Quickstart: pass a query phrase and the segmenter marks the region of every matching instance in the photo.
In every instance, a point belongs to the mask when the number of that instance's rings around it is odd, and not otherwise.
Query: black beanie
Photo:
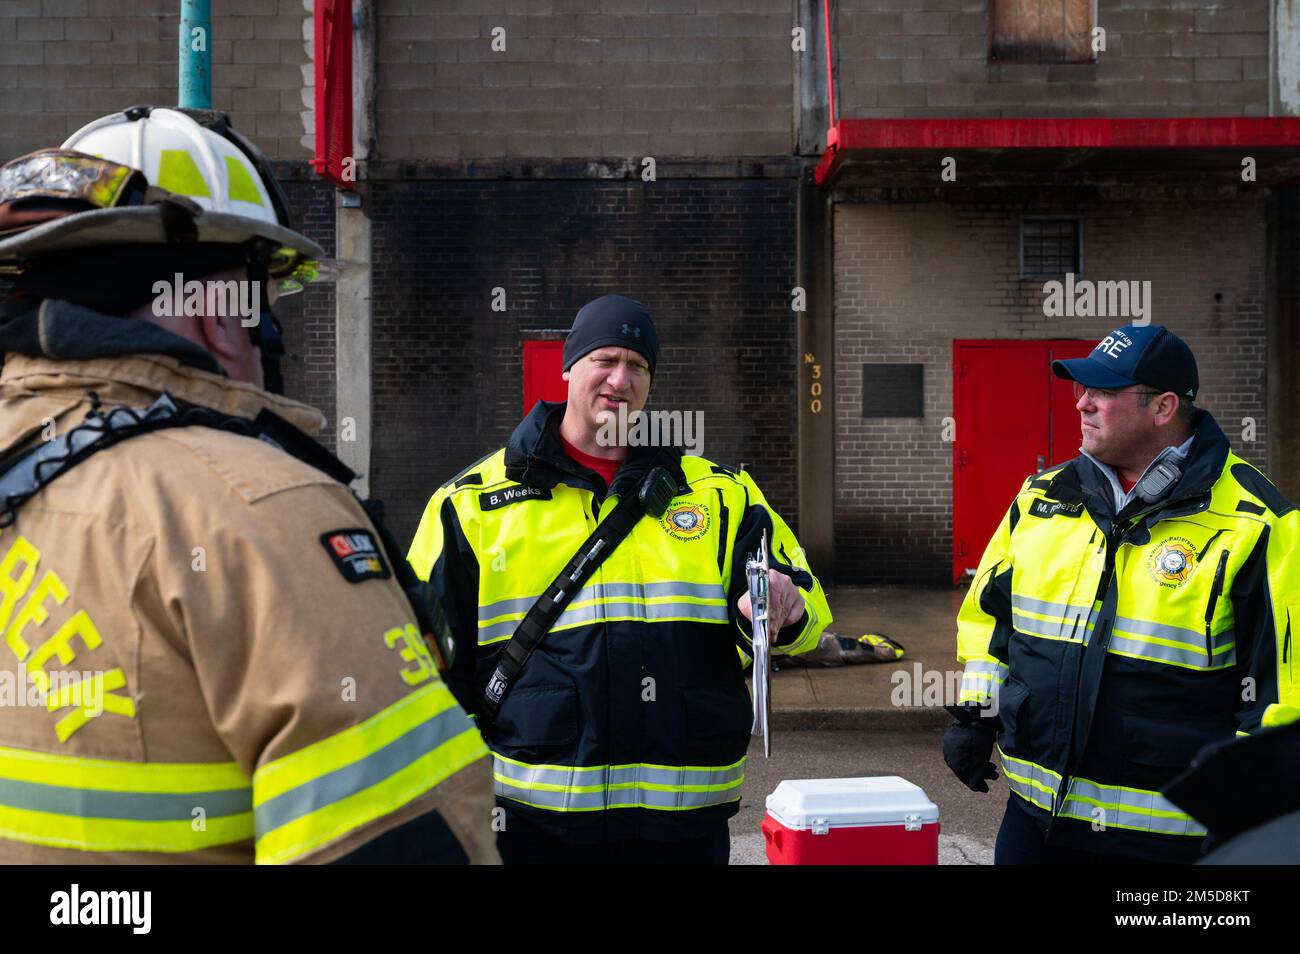
[[[596,299],[583,306],[578,312],[563,347],[563,370],[567,370],[582,357],[599,347],[623,347],[637,352],[646,358],[653,376],[659,345],[657,334],[647,309],[640,303],[624,296],[609,294]]]

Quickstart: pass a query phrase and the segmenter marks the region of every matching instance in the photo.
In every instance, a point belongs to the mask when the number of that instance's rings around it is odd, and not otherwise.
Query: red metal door
[[[523,345],[523,411],[526,416],[538,400],[563,401],[567,399],[567,384],[562,377],[562,340],[524,340]]]
[[[1076,456],[1079,442],[1078,419],[1069,382],[1054,378],[1049,367],[1054,358],[1084,356],[1093,348],[1094,342],[1050,341],[967,340],[954,342],[954,415],[956,430],[953,446],[953,574],[955,582],[973,571],[1023,479],[1053,463]]]

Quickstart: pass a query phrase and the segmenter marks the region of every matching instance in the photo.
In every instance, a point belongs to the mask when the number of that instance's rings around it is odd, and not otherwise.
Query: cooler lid
[[[922,824],[936,823],[939,817],[938,808],[920,787],[898,776],[827,779],[784,780],[766,800],[767,811],[780,823],[791,829],[808,829],[827,825],[834,827],[862,825],[901,824],[905,821],[918,821]]]

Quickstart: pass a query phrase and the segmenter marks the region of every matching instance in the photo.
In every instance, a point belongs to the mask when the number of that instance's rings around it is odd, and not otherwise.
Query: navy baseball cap
[[[1189,347],[1181,338],[1159,325],[1127,325],[1112,332],[1101,340],[1088,357],[1052,361],[1052,370],[1057,377],[1076,381],[1087,388],[1119,389],[1141,383],[1162,392],[1168,391],[1193,400],[1199,388],[1199,379],[1196,361]]]

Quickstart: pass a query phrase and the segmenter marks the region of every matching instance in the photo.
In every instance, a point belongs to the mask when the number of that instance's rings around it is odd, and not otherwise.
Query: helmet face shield
[[[137,170],[108,160],[67,149],[43,149],[17,158],[0,167],[0,205],[36,199],[49,199],[84,203],[95,209],[112,208],[121,205],[138,204],[143,198],[147,185],[144,175]]]
[[[19,157],[0,167],[0,236],[30,228],[38,224],[81,212],[136,205],[143,203],[148,186],[145,176],[137,170],[108,160],[65,149],[44,149]]]

